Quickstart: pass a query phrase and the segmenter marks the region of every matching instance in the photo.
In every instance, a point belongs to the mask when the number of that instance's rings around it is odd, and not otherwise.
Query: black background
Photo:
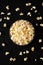
[[[38,13],[36,14],[32,11],[31,10],[32,14],[32,17],[26,16],[27,13],[32,6],[31,5],[29,9],[27,6],[26,8],[25,3],[30,2],[31,2],[33,6],[34,4],[37,8],[38,12],[40,12],[40,14],[43,18],[43,8],[41,5],[41,4],[43,0],[35,0],[37,1],[33,0],[0,0],[0,12],[3,11],[6,13],[5,15],[1,16],[1,14],[0,17],[2,17],[3,21],[2,19],[2,22],[0,22],[0,30],[2,33],[2,35],[0,37],[0,65],[3,64],[1,65],[5,64],[3,65],[8,64],[15,64],[15,65],[19,63],[20,64],[32,64],[30,63],[34,64],[39,63],[37,64],[41,63],[42,65],[42,60],[38,59],[42,56],[43,58],[43,54],[41,49],[40,51],[40,47],[43,46],[43,41],[40,45],[40,43],[38,43],[38,39],[40,39],[41,38],[42,40],[43,36],[43,28],[39,26],[35,27],[37,26],[34,24],[38,23],[39,24],[43,22],[43,19],[42,20],[42,21],[37,21],[36,18],[39,14]],[[31,22],[33,25],[35,29],[35,35],[33,40],[29,45],[23,46],[19,46],[15,44],[12,44],[14,43],[10,40],[9,31],[10,27],[14,21],[15,23],[16,20],[20,20],[19,19],[27,20]],[[28,50],[31,52],[29,54],[21,56],[19,56],[19,52],[22,51],[26,51],[24,50]],[[7,13],[8,12],[10,11],[11,12],[10,19],[9,21],[3,19],[4,16],[8,16],[6,15]],[[16,57],[17,59],[17,61],[15,62],[10,62],[9,59],[11,57]],[[7,11],[5,7],[7,6],[5,5],[9,5],[10,7],[10,9],[11,10]],[[15,8],[19,7],[22,9],[18,12],[17,11],[16,13]],[[24,57],[28,57],[28,61],[24,62],[23,59]],[[6,43],[6,46],[4,47],[1,46],[1,43],[4,42]],[[35,51],[33,52],[31,51],[31,47],[34,46],[35,47]],[[9,50],[10,54],[6,56],[4,55],[7,50],[8,52]],[[7,27],[5,28],[3,27],[3,23],[7,22],[5,23],[7,23]],[[21,11],[25,14],[22,16],[19,15],[19,14]],[[34,60],[36,57],[37,61],[35,62]]]

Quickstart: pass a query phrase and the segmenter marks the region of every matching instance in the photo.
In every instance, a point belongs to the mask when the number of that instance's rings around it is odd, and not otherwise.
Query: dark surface
[[[40,13],[40,15],[43,16],[43,6],[42,8],[41,4],[43,0],[35,0],[37,1],[33,0],[29,1],[30,0],[0,0],[0,12],[3,11],[6,13],[6,14],[2,16],[0,14],[0,17],[4,18],[2,17],[6,16],[8,15],[6,15],[8,11],[5,9],[6,5],[9,5],[10,6],[10,10],[9,10],[11,13],[10,18],[12,18],[8,21],[3,19],[1,23],[0,21],[0,31],[2,32],[2,36],[0,36],[0,65],[1,65],[5,64],[3,65],[8,64],[15,64],[16,65],[16,63],[17,63],[21,64],[19,63],[27,64],[32,64],[30,63],[35,64],[33,63],[37,64],[35,63],[41,63],[42,65],[42,62],[39,58],[43,56],[42,50],[40,50],[40,47],[43,46],[43,42],[41,43],[42,44],[38,43],[38,39],[43,38],[43,28],[39,26],[36,27],[35,23],[36,25],[37,21],[39,25],[42,21],[43,22],[43,20],[41,21],[38,21],[35,19],[38,15],[38,13],[36,15],[33,11],[32,13],[32,17],[26,16],[26,13],[31,10],[29,10],[31,7],[31,5],[29,9],[27,8],[29,7],[25,7],[25,3],[27,2],[31,2],[33,6],[34,4],[37,8],[38,12],[41,12]],[[12,44],[14,43],[10,40],[9,33],[9,29],[13,22],[17,21],[15,20],[20,20],[18,19],[22,19],[30,21],[33,25],[35,29],[35,35],[34,39],[29,45],[25,46],[17,46],[16,44]],[[31,52],[29,54],[21,56],[19,56],[19,52],[22,51],[26,51],[24,50],[28,50]],[[16,57],[17,59],[17,61],[15,62],[10,62],[9,59],[11,57]],[[20,7],[22,9],[20,11],[16,13],[15,9],[16,7]],[[28,61],[24,62],[23,59],[24,57],[28,57]],[[1,46],[1,43],[4,42],[6,43],[6,46],[4,47]],[[35,47],[35,51],[33,52],[31,51],[31,47],[34,46]],[[8,52],[9,50],[10,54],[6,56],[4,54],[7,50]],[[19,14],[21,11],[25,14],[23,16],[19,16]],[[7,23],[7,27],[5,28],[3,27],[3,23],[7,22],[5,23]],[[35,62],[34,60],[36,57],[37,61]]]

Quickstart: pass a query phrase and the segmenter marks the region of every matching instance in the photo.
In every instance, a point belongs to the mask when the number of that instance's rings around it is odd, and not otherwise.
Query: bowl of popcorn
[[[21,46],[22,44],[22,46],[27,45],[33,40],[35,33],[34,27],[33,27],[32,23],[28,22],[30,21],[24,20],[20,19],[22,20],[18,20],[14,22],[11,26],[9,31],[10,35],[10,38],[13,42],[14,43]]]

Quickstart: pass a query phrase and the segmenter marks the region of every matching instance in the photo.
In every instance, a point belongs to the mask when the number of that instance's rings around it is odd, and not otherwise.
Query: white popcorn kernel
[[[31,13],[29,12],[28,11],[27,15],[31,16]]]
[[[19,7],[15,9],[15,11],[19,11],[21,9]]]
[[[11,15],[10,11],[9,13],[8,11],[7,15]]]
[[[43,42],[42,41],[42,39],[39,39],[39,43]]]
[[[43,27],[43,23],[41,23],[40,26]]]
[[[37,59],[34,60],[37,61]]]
[[[5,55],[8,55],[9,53],[10,52],[5,52]]]
[[[7,19],[5,16],[4,19]]]
[[[22,55],[22,52],[20,52],[19,55]]]
[[[0,18],[0,23],[2,20],[2,18]]]
[[[3,27],[6,27],[8,25],[5,23],[4,22]]]
[[[34,47],[33,48],[32,46],[31,51],[34,51]]]
[[[24,52],[23,50],[23,54],[26,54],[25,50]]]
[[[26,57],[25,56],[24,61],[27,61],[28,58]]]
[[[43,3],[42,1],[42,5],[43,7]]]
[[[40,17],[35,18],[38,20],[42,20],[42,19],[41,15]]]
[[[5,43],[2,43],[2,46],[5,47]]]
[[[7,17],[7,20],[10,20],[10,17]]]
[[[24,15],[21,11],[20,16]]]
[[[41,47],[41,50],[43,50],[43,47]]]
[[[6,7],[7,11],[8,10],[10,9],[8,4]]]
[[[37,10],[33,11],[36,13],[37,13]]]
[[[43,57],[40,57],[41,60],[43,60]]]
[[[1,37],[1,33],[0,31],[0,35]]]
[[[29,52],[27,49],[26,51],[27,55]]]
[[[1,11],[1,15],[4,15],[6,13],[2,12]]]
[[[31,6],[31,3],[26,3],[26,6]]]
[[[10,61],[14,61],[12,62],[16,61],[16,58],[12,58],[11,56]]]
[[[33,9],[36,9],[36,6],[32,6]]]

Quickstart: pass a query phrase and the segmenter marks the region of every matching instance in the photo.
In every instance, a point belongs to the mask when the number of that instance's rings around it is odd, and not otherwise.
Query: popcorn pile
[[[12,41],[18,45],[27,45],[28,44],[33,40],[34,36],[34,28],[32,24],[28,21],[24,20],[16,20],[18,21],[14,22],[10,28],[10,36]]]

